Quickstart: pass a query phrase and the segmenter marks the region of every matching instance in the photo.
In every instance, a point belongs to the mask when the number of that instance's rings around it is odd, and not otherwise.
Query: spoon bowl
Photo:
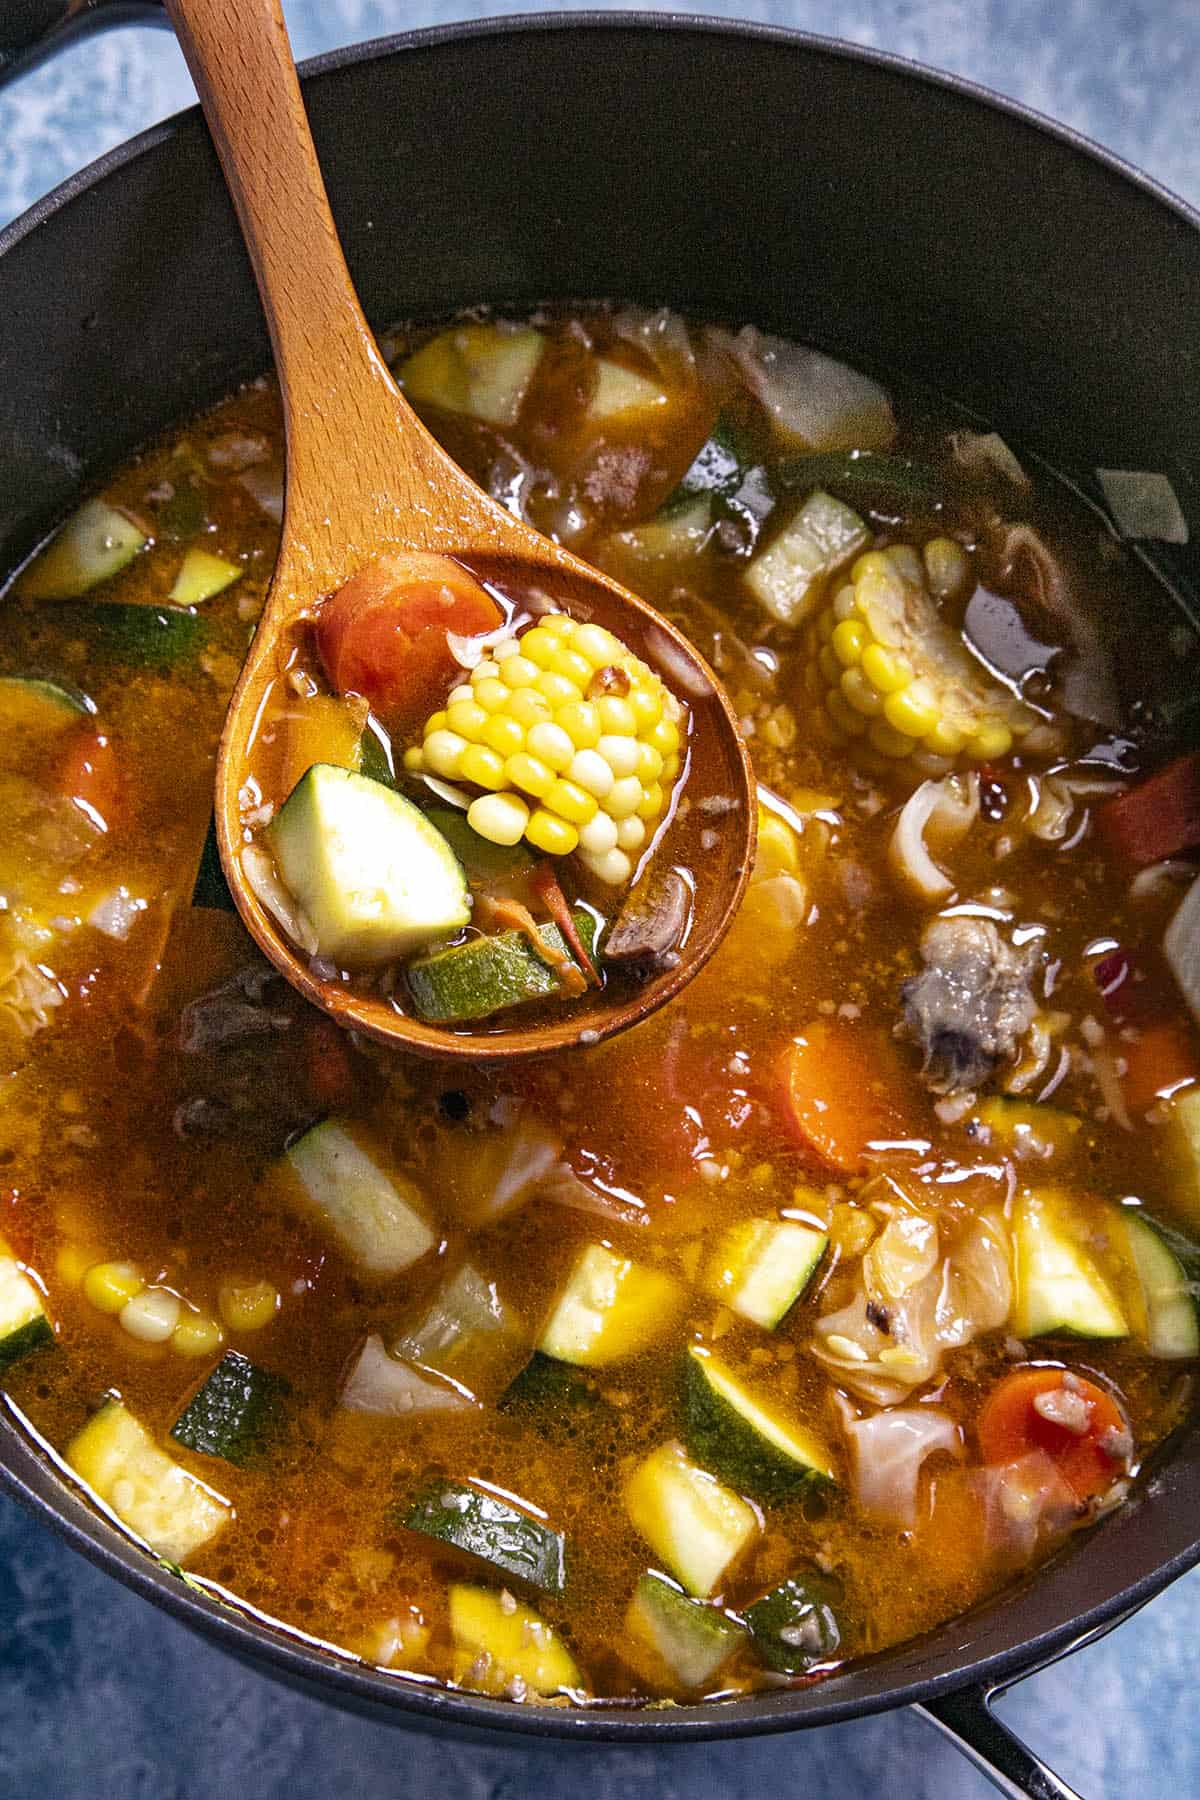
[[[270,332],[283,402],[287,469],[281,547],[266,603],[228,711],[217,758],[215,813],[218,845],[230,891],[252,937],[290,983],[344,1026],[421,1054],[482,1059],[535,1054],[598,1041],[639,1021],[679,992],[718,946],[740,903],[753,857],[757,811],[753,772],[727,696],[704,660],[674,626],[634,594],[508,513],[464,474],[424,427],[393,381],[362,312],[340,246],[312,141],[278,0],[167,0],[167,7],[195,82],[247,243]],[[508,570],[523,588],[543,586],[573,618],[599,617],[692,708],[695,734],[705,733],[705,792],[687,793],[693,803],[713,802],[712,847],[696,889],[690,929],[674,966],[661,968],[621,1000],[592,990],[555,1020],[465,1034],[426,1024],[399,1011],[386,997],[319,976],[290,944],[249,885],[242,862],[252,801],[243,792],[248,754],[291,670],[302,657],[318,603],[379,555],[400,550],[451,555],[475,571]]]

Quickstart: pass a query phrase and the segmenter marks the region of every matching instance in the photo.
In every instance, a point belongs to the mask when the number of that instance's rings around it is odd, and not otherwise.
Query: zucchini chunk
[[[493,1494],[466,1484],[440,1483],[414,1501],[399,1521],[409,1530],[420,1533],[452,1549],[474,1556],[497,1570],[551,1593],[561,1593],[566,1581],[565,1541],[562,1534]]]
[[[595,387],[588,408],[589,419],[594,423],[631,422],[643,415],[651,414],[669,403],[669,396],[657,383],[621,364],[603,357],[598,363]]]
[[[77,725],[92,709],[82,695],[48,679],[23,676],[0,676],[0,724],[8,749],[19,734],[35,742],[44,742]]]
[[[656,1688],[665,1686],[692,1692],[706,1688],[723,1665],[747,1642],[747,1630],[721,1611],[686,1596],[658,1575],[648,1574],[640,1578],[625,1618],[624,1660]]]
[[[1178,1210],[1193,1228],[1200,1230],[1200,1086],[1181,1091],[1169,1103],[1169,1118],[1163,1129],[1175,1179],[1172,1198]]]
[[[218,1457],[240,1468],[263,1464],[282,1424],[282,1405],[291,1387],[281,1376],[258,1367],[238,1351],[229,1350],[207,1377],[172,1427],[170,1436],[190,1451]]]
[[[433,405],[450,412],[462,413],[496,426],[511,426],[516,420],[545,348],[545,339],[534,329],[506,329],[497,324],[476,323],[459,326],[443,332],[409,356],[398,369],[398,382],[415,405]]]
[[[478,881],[490,881],[532,872],[538,859],[525,841],[511,845],[497,844],[481,836],[468,822],[466,813],[449,807],[430,807],[426,815],[446,840],[469,876]]]
[[[38,600],[77,598],[121,571],[148,542],[145,535],[128,516],[97,497],[85,502],[64,524],[18,579],[17,590],[22,597]]]
[[[483,937],[410,961],[404,970],[416,1014],[429,1023],[454,1023],[482,1019],[509,1008],[562,993],[553,969],[536,955],[522,932],[510,930]],[[593,915],[582,908],[573,912],[576,929],[591,955],[597,926]],[[549,922],[538,927],[539,936],[553,954],[568,955],[568,947],[557,925]]]
[[[89,653],[103,661],[135,669],[155,670],[178,667],[191,662],[209,641],[209,628],[203,617],[190,608],[122,602],[86,601],[73,604],[61,616],[64,629],[71,629],[88,642]]]
[[[330,764],[316,764],[303,775],[266,831],[282,880],[314,926],[321,955],[347,969],[367,968],[395,960],[455,933],[470,921],[470,900],[464,871],[443,837],[413,803],[369,777]]]
[[[193,546],[186,551],[179,570],[168,597],[176,605],[190,607],[199,605],[223,591],[243,574],[242,566],[206,550]]]
[[[635,1528],[691,1595],[706,1599],[716,1591],[725,1573],[758,1533],[758,1517],[750,1505],[689,1459],[680,1444],[671,1441],[655,1450],[637,1466],[625,1484],[625,1507]]]
[[[449,1622],[454,1645],[453,1679],[457,1685],[480,1692],[517,1698],[527,1692],[544,1697],[565,1690],[582,1690],[586,1684],[578,1666],[557,1634],[534,1611],[503,1592],[455,1582],[449,1589]]]
[[[149,1433],[119,1400],[108,1400],[66,1448],[66,1461],[112,1511],[160,1556],[179,1564],[213,1539],[233,1515],[230,1503],[194,1477],[158,1448]]]
[[[747,588],[773,619],[791,628],[801,623],[813,609],[827,577],[868,546],[870,534],[862,519],[845,504],[819,489],[808,496],[777,536],[753,558],[743,578]]]
[[[975,1116],[989,1131],[994,1142],[1017,1157],[1046,1159],[1069,1151],[1081,1127],[1081,1120],[1074,1115],[1044,1103],[1025,1101],[1015,1096],[993,1095],[981,1104]]]
[[[675,515],[701,498],[710,499],[719,507],[735,495],[751,472],[752,458],[736,421],[723,411],[718,418],[711,433],[674,489],[660,507],[657,516],[660,520]]]
[[[322,1224],[361,1273],[379,1279],[399,1274],[434,1249],[439,1240],[430,1222],[423,1194],[409,1177],[389,1168],[382,1154],[359,1128],[330,1118],[307,1131],[284,1155],[287,1195]]]
[[[839,1650],[842,1632],[832,1603],[834,1585],[814,1571],[790,1578],[742,1611],[760,1658],[770,1668],[786,1674],[801,1674],[815,1664],[833,1659]]]
[[[702,1346],[690,1345],[685,1360],[683,1394],[687,1448],[700,1462],[740,1490],[770,1500],[793,1492],[810,1480],[833,1482],[834,1472],[828,1449],[803,1427],[772,1410]]]
[[[1056,1210],[1047,1194],[1023,1195],[1016,1207],[1013,1230],[1015,1303],[1012,1324],[1016,1336],[1023,1338],[1059,1335],[1096,1339],[1120,1338],[1128,1335],[1128,1323],[1115,1293],[1087,1250],[1076,1242],[1055,1214]]]
[[[592,1367],[611,1363],[645,1350],[670,1330],[683,1307],[684,1292],[672,1278],[617,1255],[601,1245],[591,1245],[581,1253],[543,1331],[538,1348],[546,1356],[569,1363]]]
[[[828,1247],[828,1233],[793,1221],[761,1218],[742,1221],[727,1229],[702,1270],[701,1284],[712,1296],[744,1318],[769,1330],[775,1328],[808,1286]]]
[[[37,1349],[54,1341],[54,1332],[46,1313],[41,1295],[36,1286],[8,1251],[4,1241],[0,1238],[0,1374],[19,1360]]]
[[[420,1319],[390,1345],[392,1354],[446,1376],[469,1389],[473,1394],[492,1395],[499,1393],[528,1358],[529,1345],[522,1320],[502,1298],[496,1286],[469,1263],[464,1263],[436,1292]]]
[[[705,547],[713,528],[713,506],[708,496],[686,497],[683,503],[660,511],[642,525],[613,533],[605,542],[636,561],[673,561],[696,554]]]
[[[1197,1253],[1174,1234],[1166,1232],[1141,1213],[1122,1213],[1130,1257],[1138,1278],[1145,1309],[1145,1339],[1150,1355],[1166,1360],[1200,1357],[1200,1319],[1197,1312]]]

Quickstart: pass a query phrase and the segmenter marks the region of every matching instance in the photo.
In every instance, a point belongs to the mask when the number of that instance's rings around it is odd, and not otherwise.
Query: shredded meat
[[[1037,1009],[1030,987],[1030,957],[1006,944],[990,921],[969,917],[936,918],[925,930],[920,945],[925,969],[902,986],[905,1029],[923,1051],[925,1081],[935,1093],[946,1094],[982,1086],[1002,1062],[1014,1060]]]

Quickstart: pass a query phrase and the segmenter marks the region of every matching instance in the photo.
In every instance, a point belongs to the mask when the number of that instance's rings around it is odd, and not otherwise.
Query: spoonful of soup
[[[694,647],[647,603],[526,524],[475,485],[437,443],[395,385],[353,292],[317,164],[278,0],[167,0],[238,211],[266,313],[283,399],[288,454],[283,537],[271,588],[221,735],[216,784],[216,834],[229,886],[249,931],[288,980],[345,1025],[419,1052],[492,1058],[592,1043],[635,1022],[675,995],[713,952],[737,909],[752,860],[756,814],[750,767],[727,697]],[[512,408],[535,373],[537,333],[483,333],[469,324],[426,347],[425,362],[496,409]],[[280,754],[282,716],[301,721],[302,756]]]

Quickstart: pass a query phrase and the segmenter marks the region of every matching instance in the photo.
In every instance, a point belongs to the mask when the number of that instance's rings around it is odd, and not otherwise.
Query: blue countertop
[[[796,1791],[825,1800],[983,1800],[993,1789],[913,1715],[894,1714],[787,1739],[684,1747],[668,1753],[600,1748],[567,1759],[552,1747],[463,1747],[348,1718],[249,1674],[77,1558],[8,1501],[0,1499],[0,1796],[46,1794],[64,1800],[202,1800],[227,1795],[323,1800],[349,1780],[363,1800],[413,1793],[426,1800],[523,1800],[532,1795],[590,1800],[640,1790],[668,1800],[742,1800]],[[887,49],[978,80],[1072,125],[1136,163],[1194,204],[1200,204],[1200,14],[1194,0],[746,0],[691,9],[766,20]],[[1200,1735],[1194,1723],[1200,1652],[1192,1608],[1200,1608],[1199,1570],[1100,1643],[1025,1683],[1001,1704],[1001,1714],[1089,1800],[1200,1795]],[[190,82],[170,35],[127,27],[76,47],[0,96],[0,225],[107,147],[192,101]],[[452,0],[292,0],[285,8],[298,57],[392,31],[474,16],[531,10],[504,0],[478,7]]]

